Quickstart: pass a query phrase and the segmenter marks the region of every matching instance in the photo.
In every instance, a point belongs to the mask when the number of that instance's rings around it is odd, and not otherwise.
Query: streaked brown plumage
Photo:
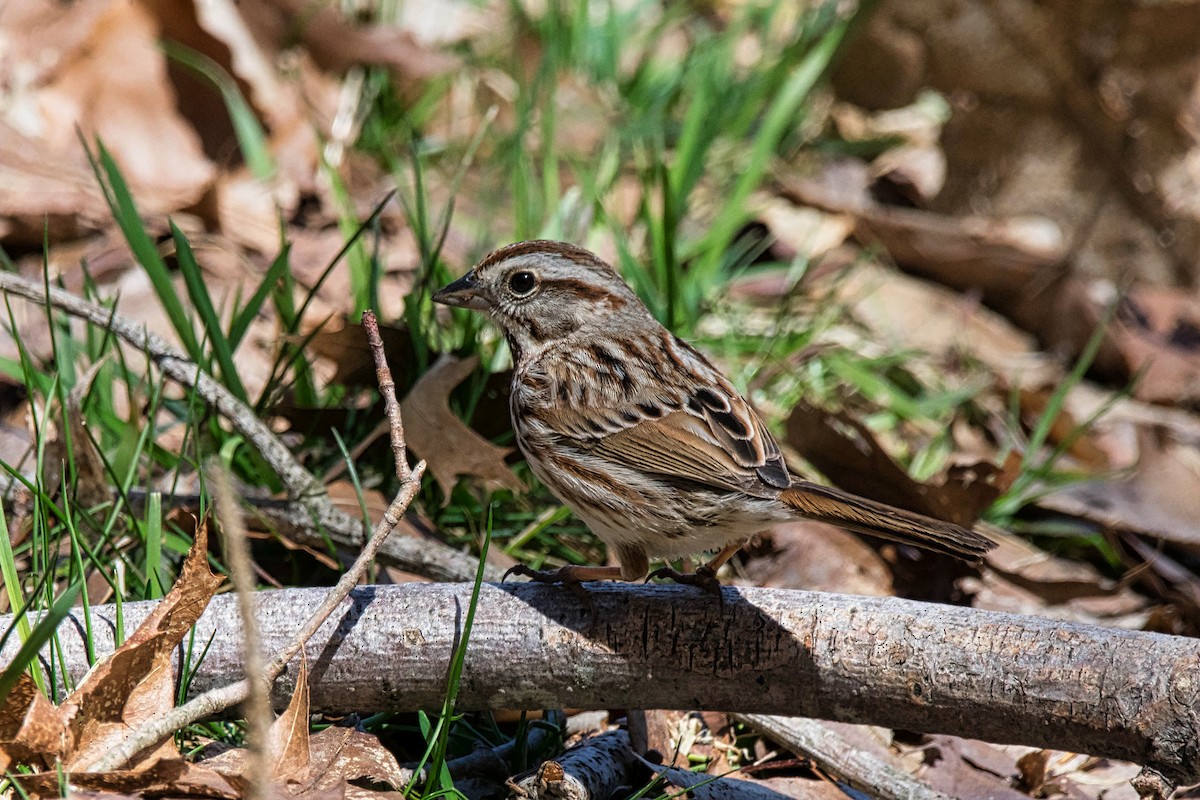
[[[796,478],[790,474],[775,441],[755,411],[705,357],[661,326],[613,268],[585,249],[554,241],[527,241],[495,250],[466,275],[435,294],[434,301],[485,311],[506,336],[515,361],[510,407],[517,441],[536,475],[612,549],[621,567],[567,567],[551,573],[522,572],[542,580],[637,579],[647,574],[650,558],[673,558],[724,547],[703,575],[707,578],[743,541],[773,522],[807,518],[974,561],[994,545],[988,539],[959,527]]]

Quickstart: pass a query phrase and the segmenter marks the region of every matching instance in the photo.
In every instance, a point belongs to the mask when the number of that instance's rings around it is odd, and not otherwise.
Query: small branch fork
[[[263,670],[259,679],[264,686],[271,685],[296,655],[358,583],[417,493],[426,466],[423,460],[410,470],[407,461],[399,405],[395,398],[394,383],[387,367],[375,315],[368,311],[362,317],[376,362],[380,386],[391,427],[392,447],[397,456],[396,471],[401,481],[400,490],[376,526],[356,560],[294,635],[289,642]],[[163,740],[181,728],[212,716],[245,701],[251,695],[251,681],[244,680],[208,691],[183,705],[160,714],[129,734],[120,744],[88,767],[88,771],[103,772],[122,768],[139,753]]]

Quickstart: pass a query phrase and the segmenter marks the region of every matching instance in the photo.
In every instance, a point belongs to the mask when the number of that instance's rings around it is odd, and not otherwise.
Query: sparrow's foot
[[[536,570],[522,564],[518,564],[508,569],[502,578],[502,582],[507,581],[510,575],[517,575],[529,578],[533,582],[549,584],[560,584],[569,589],[578,596],[586,598],[588,594],[581,584],[585,581],[620,579],[620,567],[595,567],[568,565],[552,570]]]
[[[715,575],[715,571],[706,565],[700,567],[693,573],[682,573],[668,566],[663,567],[649,574],[646,579],[648,581],[659,578],[666,578],[681,584],[695,586],[722,599],[721,585]]]

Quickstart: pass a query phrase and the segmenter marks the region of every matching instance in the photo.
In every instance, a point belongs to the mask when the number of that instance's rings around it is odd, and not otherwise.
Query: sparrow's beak
[[[485,298],[480,295],[478,279],[474,270],[472,270],[434,294],[432,301],[450,306],[462,307],[485,311],[489,306]]]

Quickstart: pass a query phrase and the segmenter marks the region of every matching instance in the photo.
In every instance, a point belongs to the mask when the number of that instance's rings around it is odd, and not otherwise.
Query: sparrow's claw
[[[557,571],[543,571],[535,570],[523,564],[518,563],[509,568],[501,578],[501,582],[507,582],[510,576],[516,575],[530,578],[530,580],[538,582],[551,583],[559,582],[556,576]]]
[[[598,574],[603,568],[585,568],[569,565],[552,570],[536,570],[522,564],[517,564],[507,570],[502,578],[502,582],[507,581],[510,575],[517,575],[529,578],[533,582],[548,584],[560,584],[582,599],[589,599],[587,591],[583,588],[583,581],[610,577],[606,574]]]
[[[666,578],[681,584],[695,586],[722,599],[721,585],[713,571],[703,566],[693,573],[682,573],[668,566],[665,566],[652,572],[647,576],[646,581],[662,578]]]

